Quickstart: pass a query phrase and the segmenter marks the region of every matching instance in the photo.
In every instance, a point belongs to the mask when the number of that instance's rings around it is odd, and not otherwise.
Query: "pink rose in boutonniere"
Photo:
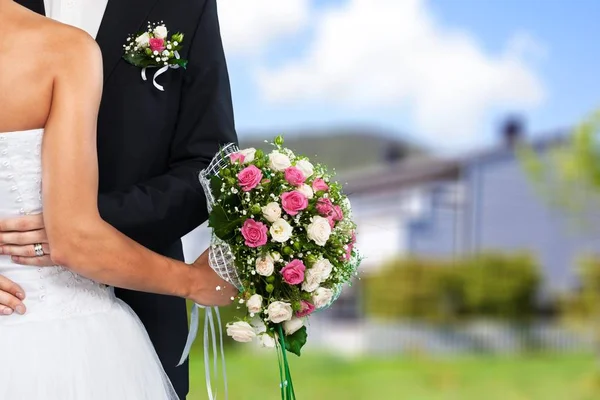
[[[147,31],[132,35],[127,38],[127,43],[123,46],[125,50],[123,57],[126,61],[135,66],[142,68],[141,75],[143,80],[146,81],[146,68],[159,68],[153,78],[153,84],[159,90],[164,91],[164,87],[155,82],[158,77],[169,69],[185,68],[188,61],[181,58],[179,52],[182,48],[182,43],[185,36],[181,33],[174,33],[169,40],[167,27],[162,23],[149,24]]]

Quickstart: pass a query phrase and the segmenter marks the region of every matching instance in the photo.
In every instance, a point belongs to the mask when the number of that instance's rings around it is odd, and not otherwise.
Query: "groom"
[[[141,244],[163,255],[183,261],[181,238],[208,218],[204,195],[198,180],[198,172],[206,166],[222,144],[237,141],[234,125],[229,79],[221,41],[215,0],[62,0],[62,7],[83,10],[80,27],[97,39],[102,51],[104,66],[104,91],[100,109],[98,127],[99,179],[99,208],[103,218],[118,229]],[[164,367],[181,399],[188,393],[188,366],[176,367],[184,347],[187,333],[186,300],[164,296],[116,289],[117,295],[131,306],[145,325]],[[142,81],[139,69],[122,60],[124,44],[128,35],[146,29],[148,22],[162,22],[172,33],[181,32],[185,35],[181,57],[190,60],[187,69],[169,70],[158,78],[158,83],[164,87],[164,92],[157,89],[150,80]],[[36,258],[33,249],[35,243],[47,243],[42,218],[32,216],[1,222],[0,242],[4,252],[16,256],[15,261],[27,265],[52,265],[49,255]],[[15,0],[21,4],[41,14],[61,4],[56,0]],[[16,294],[0,290],[0,303],[15,309]],[[0,288],[7,286],[6,278],[0,277]],[[77,185],[77,182],[64,182],[65,185]]]

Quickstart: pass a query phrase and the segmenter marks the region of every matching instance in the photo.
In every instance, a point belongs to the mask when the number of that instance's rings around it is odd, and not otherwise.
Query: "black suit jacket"
[[[221,41],[215,0],[109,0],[97,38],[103,54],[104,70],[104,90],[98,122],[98,142],[100,185],[99,206],[102,217],[119,230],[143,245],[163,255],[182,260],[183,254],[180,238],[201,224],[207,217],[205,200],[197,175],[210,161],[221,145],[237,141],[234,125],[229,79]],[[184,299],[117,289],[117,295],[131,306],[143,322],[167,373],[181,398],[188,393],[188,364],[176,368],[187,334],[186,306]],[[124,44],[128,35],[145,29],[148,22],[164,21],[170,33],[181,32],[185,34],[181,57],[189,60],[188,69],[170,70],[157,79],[166,90],[162,92],[153,86],[151,80],[143,82],[139,69],[122,60]],[[34,11],[44,14],[43,0],[17,0]],[[150,68],[149,77],[155,72]]]

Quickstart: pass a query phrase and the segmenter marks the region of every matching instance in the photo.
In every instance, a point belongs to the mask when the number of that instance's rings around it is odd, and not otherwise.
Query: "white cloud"
[[[319,101],[340,104],[349,108],[374,109],[384,107],[400,111],[402,106],[411,111],[420,133],[428,135],[429,139],[439,139],[441,135],[451,141],[466,142],[474,138],[481,126],[482,120],[488,112],[506,107],[524,108],[537,106],[544,99],[544,89],[540,80],[528,65],[526,58],[531,53],[539,53],[534,41],[526,35],[516,35],[500,54],[489,54],[484,50],[475,37],[464,31],[446,27],[436,20],[424,0],[349,0],[342,5],[322,11],[315,23],[315,36],[306,53],[300,58],[281,66],[260,68],[257,80],[263,94],[271,102]]]
[[[223,0],[218,2],[218,7],[221,30],[224,46],[228,54],[237,55],[246,55],[259,53],[265,49],[275,40],[281,39],[283,36],[295,33],[307,25],[310,13],[310,5],[308,0]]]

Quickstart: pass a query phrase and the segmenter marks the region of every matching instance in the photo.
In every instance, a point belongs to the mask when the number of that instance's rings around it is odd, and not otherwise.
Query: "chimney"
[[[407,151],[403,146],[397,143],[388,143],[384,150],[383,158],[387,164],[395,164],[402,160],[406,155]]]
[[[522,118],[516,116],[512,116],[507,118],[503,124],[501,131],[502,140],[504,145],[508,148],[514,148],[523,138],[525,134],[524,122],[523,122]]]

